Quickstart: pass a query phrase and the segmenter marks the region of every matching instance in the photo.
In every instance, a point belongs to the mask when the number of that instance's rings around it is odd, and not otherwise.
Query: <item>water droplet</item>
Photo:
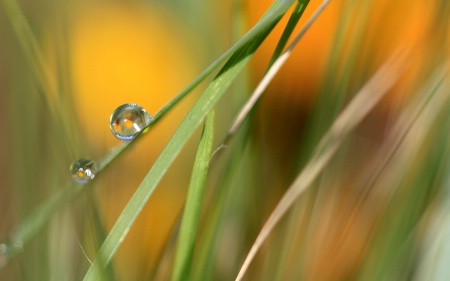
[[[136,104],[128,103],[130,104],[124,104],[118,107],[112,114],[110,118],[110,127],[113,134],[120,140],[126,142],[130,141],[143,130],[143,128],[149,124],[153,118],[145,109],[140,106]]]
[[[88,182],[94,178],[97,171],[97,164],[93,161],[92,160],[83,158],[76,161],[71,164],[70,169],[71,175],[74,181],[78,183],[84,184]]]
[[[0,268],[5,265],[8,261],[10,257],[9,248],[8,244],[1,242],[0,243]]]
[[[0,256],[3,256],[8,254],[8,248],[9,248],[7,244],[5,243],[0,243]]]
[[[17,254],[18,253],[23,251],[23,241],[18,241],[14,243],[7,243],[3,241],[0,241],[0,271],[3,266],[4,266],[10,261],[11,257]]]

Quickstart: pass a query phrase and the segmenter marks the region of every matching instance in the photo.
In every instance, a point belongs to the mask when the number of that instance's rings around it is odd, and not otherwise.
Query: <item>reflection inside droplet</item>
[[[153,118],[149,115],[145,109],[140,106],[135,104],[130,103],[119,106],[112,114],[110,118],[110,127],[112,132],[118,139],[122,141],[127,142],[131,140],[135,137],[150,123]]]
[[[71,164],[70,169],[71,175],[73,180],[78,183],[84,184],[90,181],[94,178],[97,171],[97,164],[93,161],[89,159],[84,158],[76,161]]]

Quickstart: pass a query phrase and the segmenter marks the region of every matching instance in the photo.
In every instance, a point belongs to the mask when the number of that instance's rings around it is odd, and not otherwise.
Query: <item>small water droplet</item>
[[[88,182],[94,178],[97,171],[97,164],[93,161],[89,159],[84,158],[76,161],[71,164],[70,169],[71,175],[74,181],[78,183],[84,184]]]
[[[126,142],[130,141],[137,135],[150,123],[153,118],[145,109],[140,106],[136,104],[128,103],[120,106],[113,112],[110,118],[110,126],[111,130],[115,137],[122,141]]]
[[[0,242],[0,268],[6,264],[8,262],[9,258],[9,248],[8,244]]]
[[[8,253],[8,248],[9,248],[7,244],[5,243],[0,243],[0,256],[7,255]]]
[[[9,243],[2,241],[0,241],[0,271],[3,266],[7,264],[11,258],[13,256],[23,251],[23,241],[18,241],[13,243]]]

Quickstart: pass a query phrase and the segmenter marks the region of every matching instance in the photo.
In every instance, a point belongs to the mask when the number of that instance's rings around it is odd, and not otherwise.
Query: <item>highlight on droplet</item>
[[[95,175],[97,171],[97,165],[95,161],[86,158],[82,158],[72,163],[70,167],[70,172],[73,180],[78,183],[83,184],[85,184],[94,179]]]
[[[136,104],[131,103],[127,103],[120,106],[113,112],[110,118],[110,127],[112,132],[115,137],[124,142],[128,142],[135,138],[152,120],[153,118],[144,108]]]

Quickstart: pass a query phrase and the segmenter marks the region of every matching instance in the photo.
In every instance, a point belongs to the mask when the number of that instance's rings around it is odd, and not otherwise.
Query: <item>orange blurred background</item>
[[[111,112],[121,104],[132,102],[143,106],[152,116],[188,84],[215,58],[223,52],[237,39],[233,11],[240,7],[242,15],[238,32],[248,29],[256,23],[273,1],[247,1],[239,6],[233,2],[192,4],[186,13],[177,4],[152,1],[114,1],[55,3],[47,0],[42,7],[31,1],[23,1],[22,6],[36,32],[53,75],[58,76],[58,26],[62,20],[65,25],[69,76],[79,145],[76,157],[100,158],[119,143],[110,132],[108,122]],[[315,105],[329,84],[333,86],[328,94],[343,92],[349,97],[356,92],[381,64],[399,47],[414,47],[414,59],[407,73],[380,107],[377,124],[386,122],[390,111],[394,111],[403,104],[429,66],[450,49],[448,30],[440,31],[446,23],[438,22],[439,1],[404,0],[394,1],[365,1],[335,0],[329,6],[303,38],[291,57],[270,85],[258,108],[255,135],[259,138],[265,174],[261,175],[268,192],[278,198],[291,182],[298,168],[298,159]],[[142,280],[149,277],[183,205],[199,134],[196,134],[156,190],[120,248],[113,263],[118,280]],[[110,229],[149,169],[201,91],[203,85],[173,111],[144,138],[115,163],[96,181],[94,198],[106,230]],[[346,280],[361,262],[366,241],[370,234],[364,224],[365,217],[358,218],[342,240],[323,234],[312,242],[311,259],[304,280]],[[11,93],[20,70],[12,71],[17,60],[25,68],[21,52],[15,50],[17,42],[4,15],[1,11],[0,31],[7,40],[0,39],[5,51],[0,56],[0,109],[5,116],[10,115]],[[6,222],[0,233],[6,235],[21,213],[12,202],[20,201],[14,190],[18,175],[8,163],[14,156],[11,150],[13,140],[4,132],[0,138],[0,169],[7,171],[1,188],[0,211]],[[262,76],[288,19],[286,15],[254,56],[248,68],[251,91]],[[239,94],[231,93],[221,104],[217,139],[222,138],[239,106]],[[318,231],[342,233],[348,212],[334,213],[336,222],[322,222],[319,216]],[[344,180],[336,184],[348,187],[332,193],[333,199],[325,199],[342,206],[352,203],[353,197],[345,195],[352,185]],[[87,226],[75,232],[83,237],[88,256],[94,255],[96,246],[89,234],[95,226]],[[322,1],[312,0],[294,33],[298,32]],[[1,117],[9,123],[0,122],[0,131],[5,132],[17,125],[9,117]],[[350,63],[353,80],[345,86],[340,85]],[[271,212],[276,199],[263,204],[264,218]],[[335,209],[330,207],[321,214],[325,220]],[[374,126],[374,135],[383,134],[383,128]],[[200,8],[198,19],[189,13]],[[334,265],[326,268],[319,266],[325,262]],[[62,9],[64,16],[58,15],[58,9]],[[333,246],[322,248],[321,243]]]

